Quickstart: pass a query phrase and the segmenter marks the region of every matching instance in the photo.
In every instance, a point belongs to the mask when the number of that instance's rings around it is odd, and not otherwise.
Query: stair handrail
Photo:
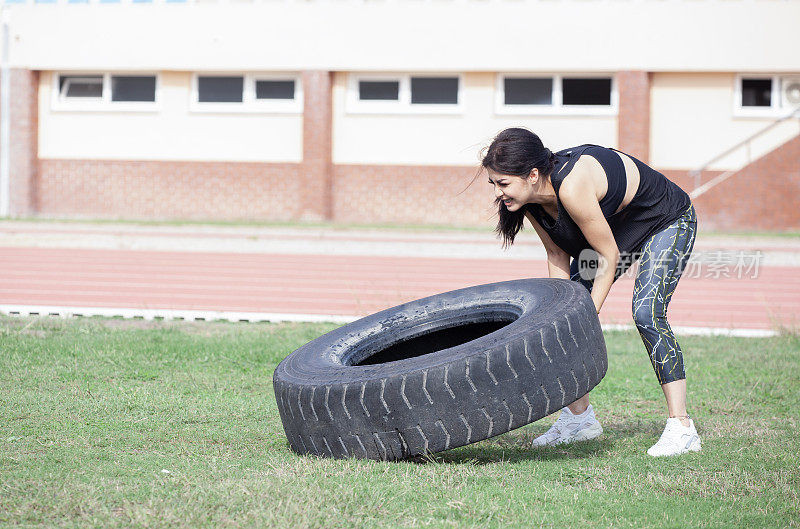
[[[767,132],[781,123],[795,117],[800,118],[800,105],[788,114],[779,118],[760,130],[711,159],[698,169],[689,171],[689,176],[695,178],[695,188],[700,188],[700,177],[701,173],[714,163],[744,146],[748,144],[757,137]]]

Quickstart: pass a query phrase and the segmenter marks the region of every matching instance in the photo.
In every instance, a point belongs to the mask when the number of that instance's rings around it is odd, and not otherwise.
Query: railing
[[[688,194],[693,199],[700,196],[712,188],[726,180],[736,173],[739,169],[725,171],[705,183],[701,185],[701,176],[702,172],[708,169],[711,165],[744,147],[747,148],[747,156],[748,164],[752,161],[752,157],[750,147],[752,141],[771,130],[780,124],[795,117],[800,118],[800,106],[787,115],[778,119],[749,137],[714,157],[698,169],[690,171],[689,176],[694,178],[695,189]]]

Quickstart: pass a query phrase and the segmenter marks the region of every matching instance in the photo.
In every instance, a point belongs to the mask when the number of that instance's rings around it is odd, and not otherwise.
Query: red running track
[[[0,248],[0,305],[126,308],[344,315],[361,316],[420,297],[477,284],[530,277],[545,277],[547,272],[545,261],[357,256],[253,254],[33,248]],[[793,267],[761,267],[756,273],[715,278],[705,268],[695,277],[683,276],[670,303],[669,318],[673,326],[767,329],[797,325],[800,312],[800,269]],[[602,310],[601,321],[608,323],[631,323],[630,309],[633,278],[626,276],[616,282]]]

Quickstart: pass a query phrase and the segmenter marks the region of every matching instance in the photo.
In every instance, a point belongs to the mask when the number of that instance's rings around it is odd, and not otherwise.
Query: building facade
[[[794,203],[800,184],[800,87],[800,2],[777,0],[281,0],[165,2],[75,1],[35,2],[18,0],[4,5],[9,37],[10,94],[9,187],[11,216],[171,219],[327,220],[368,224],[492,225],[492,191],[477,170],[481,151],[502,128],[519,125],[534,130],[553,151],[584,142],[616,147],[644,160],[694,194],[700,220],[708,229],[800,229],[800,212]]]

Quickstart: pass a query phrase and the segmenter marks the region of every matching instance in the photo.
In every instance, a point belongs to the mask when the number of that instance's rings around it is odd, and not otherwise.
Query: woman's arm
[[[614,281],[616,270],[620,256],[618,247],[610,227],[600,207],[595,188],[593,171],[602,170],[589,163],[582,163],[580,159],[560,187],[559,197],[564,207],[582,232],[587,241],[601,258],[598,272],[595,277],[591,295],[598,313],[604,302]]]
[[[532,225],[539,236],[547,252],[547,258],[549,277],[554,278],[570,279],[570,256],[554,243],[547,233],[530,213],[526,212],[525,215]]]

